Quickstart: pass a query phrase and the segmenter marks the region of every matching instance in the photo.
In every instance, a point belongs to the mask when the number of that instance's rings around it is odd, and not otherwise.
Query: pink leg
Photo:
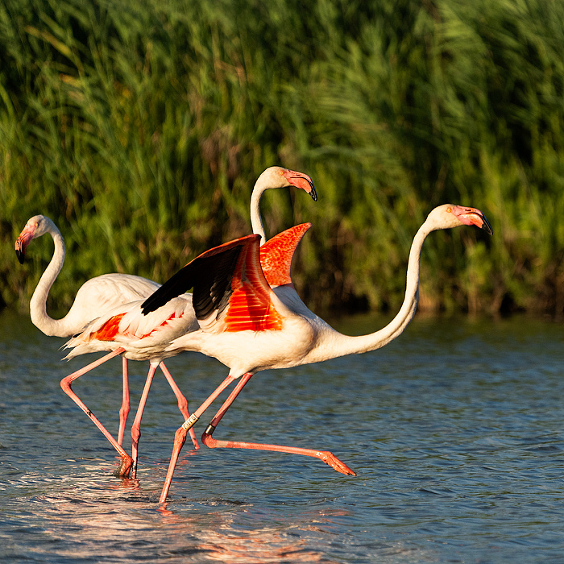
[[[241,448],[276,451],[309,456],[318,458],[332,467],[339,472],[349,475],[357,475],[349,467],[328,451],[322,451],[275,445],[226,441],[217,441],[211,436],[217,425],[242,389],[253,375],[247,372],[241,379],[228,398],[224,403],[202,436],[202,442],[211,448],[223,447],[228,448]],[[176,464],[181,450],[186,438],[186,433],[197,421],[202,414],[218,396],[235,378],[228,376],[224,381],[194,413],[176,432],[174,444],[167,474],[159,502],[162,504],[166,502]]]
[[[178,457],[186,439],[187,432],[198,420],[205,411],[222,392],[236,379],[229,375],[205,401],[185,422],[176,432],[173,449],[167,473],[159,501],[161,504],[165,503],[169,491]]]
[[[122,356],[123,387],[122,404],[119,414],[120,420],[118,435],[118,444],[123,446],[123,438],[127,420],[130,409],[129,391],[128,362],[126,358]]]
[[[84,403],[80,399],[73,391],[71,385],[74,380],[110,359],[126,351],[121,347],[77,371],[62,379],[60,383],[62,389],[86,414],[100,430],[112,445],[121,457],[122,461],[117,474],[122,477],[128,477],[132,464],[132,459],[124,450]]]
[[[348,475],[357,475],[349,467],[328,451],[323,451],[278,445],[231,441],[220,441],[216,440],[211,436],[224,415],[240,392],[253,375],[248,373],[243,376],[218,412],[214,417],[202,436],[202,442],[210,448],[234,448],[264,450],[316,457],[332,467],[339,472]]]
[[[174,393],[177,398],[179,408],[186,421],[190,415],[188,409],[188,403],[185,397],[180,390],[169,371],[163,361],[159,365]],[[196,450],[200,448],[193,429],[191,427],[189,431],[194,447]]]
[[[135,418],[131,429],[132,443],[132,456],[133,460],[132,477],[136,478],[137,467],[138,463],[138,444],[141,434],[140,430],[141,420],[155,372],[158,365],[151,362],[150,367]]]

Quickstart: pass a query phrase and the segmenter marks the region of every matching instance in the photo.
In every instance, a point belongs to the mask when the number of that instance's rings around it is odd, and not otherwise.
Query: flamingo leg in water
[[[123,477],[128,477],[132,464],[133,460],[124,450],[91,411],[73,391],[71,385],[74,380],[96,367],[102,364],[108,360],[126,351],[121,347],[77,371],[62,379],[60,383],[62,389],[86,414],[100,430],[122,458],[121,465],[116,474]]]
[[[176,431],[172,454],[170,460],[167,473],[159,501],[160,504],[165,503],[167,498],[177,461],[181,450],[185,442],[187,433],[211,404],[236,378],[228,376],[191,416],[187,419],[181,427]]]
[[[339,472],[348,475],[356,476],[356,473],[352,470],[329,451],[323,451],[312,449],[269,444],[217,440],[212,437],[213,432],[233,402],[252,376],[252,374],[248,373],[243,375],[230,395],[214,417],[202,436],[202,442],[210,448],[238,448],[245,449],[264,450],[309,456],[317,458],[321,460]]]
[[[138,443],[141,435],[140,428],[142,417],[152,382],[158,364],[154,363],[151,363],[145,384],[134,421],[131,428],[132,444],[132,456],[133,460],[132,473],[132,478],[136,478],[136,475],[138,463]]]
[[[131,473],[133,478],[136,478],[138,463],[138,445],[141,434],[140,428],[143,415],[149,393],[157,366],[159,365],[177,398],[179,407],[186,420],[190,415],[188,411],[188,402],[176,384],[170,373],[162,361],[160,364],[151,363],[150,367],[134,421],[131,428],[132,444],[132,452],[133,464]],[[193,429],[189,429],[196,449],[200,449],[199,448]]]
[[[178,401],[178,406],[186,421],[190,416],[188,409],[188,403],[185,397],[180,390],[169,371],[163,361],[159,365],[168,382],[176,396]],[[193,429],[191,427],[189,431],[194,447],[196,450],[200,448]]]
[[[118,434],[118,444],[123,446],[123,438],[128,415],[130,411],[129,388],[128,363],[127,358],[123,357],[122,358],[123,386],[122,405],[119,412],[120,420]]]
[[[217,425],[237,396],[253,375],[248,373],[243,375],[230,395],[221,407],[202,436],[202,441],[211,448],[223,447],[228,448],[242,448],[283,452],[310,456],[318,458],[332,467],[339,472],[349,475],[357,475],[349,467],[328,451],[320,451],[316,450],[265,444],[224,441],[217,441],[211,436]],[[166,478],[159,501],[162,505],[166,501],[179,455],[186,438],[187,430],[192,427],[203,413],[219,395],[235,378],[228,376],[224,381],[176,432],[173,449]]]

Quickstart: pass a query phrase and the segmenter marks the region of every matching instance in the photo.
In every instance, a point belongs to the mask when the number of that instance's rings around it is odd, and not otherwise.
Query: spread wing
[[[259,236],[251,235],[213,248],[203,253],[194,259],[174,275],[155,292],[143,302],[141,308],[144,315],[148,314],[162,306],[172,299],[194,287],[194,296],[193,303],[197,318],[205,317],[215,309],[224,309],[225,305],[223,301],[230,288],[231,277],[237,263],[242,250],[253,243]]]
[[[271,287],[292,284],[291,275],[291,267],[293,256],[298,245],[304,235],[311,228],[311,223],[304,223],[288,229],[274,236],[260,247],[260,263],[267,282]]]
[[[260,235],[251,235],[208,250],[189,263],[166,282],[149,298],[142,304],[142,312],[146,316],[177,296],[193,287],[193,306],[201,329],[222,332],[251,330],[256,331],[281,329],[282,325],[282,318],[272,303],[271,291],[261,268],[259,258]]]
[[[141,305],[143,315],[148,315],[179,295],[193,288],[193,307],[200,327],[205,331],[218,332],[281,330],[286,308],[273,295],[270,286],[291,284],[291,266],[293,255],[299,243],[312,224],[306,223],[291,228],[273,237],[259,248],[260,236],[250,235],[208,250],[189,263],[166,282]]]

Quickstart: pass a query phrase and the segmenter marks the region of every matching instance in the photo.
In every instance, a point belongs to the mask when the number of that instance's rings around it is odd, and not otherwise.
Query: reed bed
[[[0,5],[0,235],[4,251],[0,256],[1,305],[24,307],[51,254],[51,241],[35,240],[25,267],[18,267],[12,243],[28,218],[40,212],[54,219],[67,241],[67,262],[51,293],[49,308],[65,310],[82,281],[112,271],[134,273],[162,281],[204,249],[249,232],[248,204],[253,183],[263,169],[275,163],[309,173],[320,193],[317,204],[296,192],[274,191],[263,197],[263,213],[270,234],[298,222],[311,221],[314,227],[303,240],[295,264],[295,284],[308,305],[320,313],[396,309],[403,299],[406,259],[413,234],[433,206],[447,202],[476,206],[486,213],[495,231],[491,239],[469,228],[433,235],[426,244],[422,262],[421,308],[436,311],[502,312],[525,311],[561,316],[564,311],[564,58],[564,3],[549,0],[446,0],[412,1],[316,0],[306,3],[288,0],[4,0]]]

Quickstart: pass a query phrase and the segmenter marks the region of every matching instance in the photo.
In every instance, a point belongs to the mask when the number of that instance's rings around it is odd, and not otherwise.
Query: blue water
[[[45,337],[23,315],[0,314],[0,561],[60,563],[115,562],[277,563],[564,562],[564,334],[562,324],[519,318],[499,321],[418,317],[398,340],[380,351],[290,370],[263,372],[254,377],[218,427],[215,437],[293,445],[330,450],[359,473],[357,477],[342,476],[318,460],[279,453],[203,448],[195,453],[186,443],[165,512],[156,510],[175,431],[183,420],[163,376],[156,377],[142,425],[139,480],[122,480],[112,476],[117,464],[115,453],[100,433],[59,387],[59,380],[95,356],[62,363],[61,340]],[[115,359],[75,382],[73,388],[115,434],[121,395],[121,361]],[[170,359],[168,366],[195,408],[228,373],[217,361],[196,354]],[[375,330],[385,321],[362,316],[341,321],[338,328],[352,334]],[[148,366],[131,362],[132,406],[137,401]],[[196,427],[199,436],[217,408],[213,405]]]

